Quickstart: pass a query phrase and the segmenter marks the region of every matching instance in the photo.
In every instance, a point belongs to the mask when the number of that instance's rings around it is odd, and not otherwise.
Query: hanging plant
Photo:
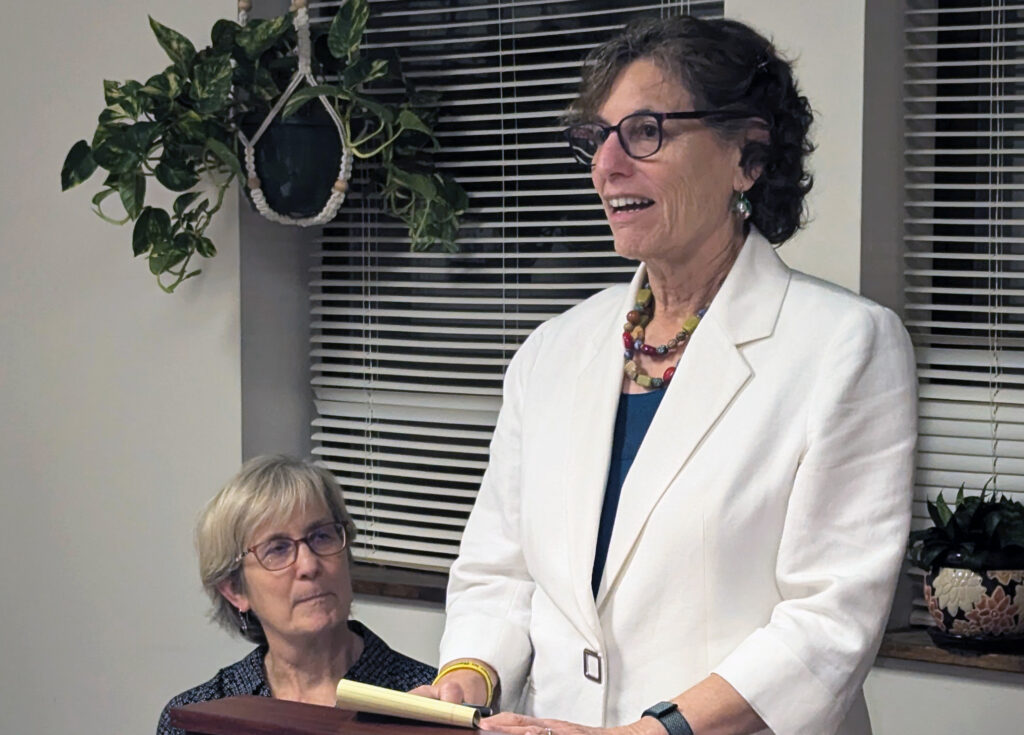
[[[298,86],[303,27],[309,28],[305,0],[295,0],[291,12],[279,17],[238,23],[223,18],[213,25],[210,45],[199,50],[184,36],[150,18],[150,26],[172,64],[146,81],[103,82],[105,105],[91,141],[79,140],[69,151],[60,176],[63,191],[86,181],[100,168],[106,173],[101,190],[91,199],[95,213],[114,225],[133,222],[132,245],[134,256],[145,256],[162,290],[169,292],[201,271],[192,268],[193,257],[212,258],[217,249],[205,232],[233,183],[239,179],[257,204],[268,198],[267,171],[273,172],[273,153],[264,157],[262,177],[244,174],[242,164],[248,152],[250,169],[261,149],[245,146],[258,131],[304,118],[314,123],[325,111],[340,134],[340,166],[332,164],[336,182],[322,194],[339,204],[346,192],[350,160],[374,159],[372,193],[380,198],[384,210],[408,226],[411,250],[455,250],[459,218],[468,205],[465,191],[434,167],[433,156],[439,146],[432,129],[438,102],[436,96],[415,92],[403,77],[395,53],[362,53],[361,43],[369,12],[366,0],[350,0],[338,10],[328,28],[311,30],[305,57],[310,59],[306,86]],[[146,203],[151,180],[178,195],[169,210]],[[304,181],[285,159],[285,188]],[[124,211],[112,215],[106,204],[116,197]],[[246,21],[247,0],[241,0],[241,20]],[[296,222],[311,225],[314,217]]]

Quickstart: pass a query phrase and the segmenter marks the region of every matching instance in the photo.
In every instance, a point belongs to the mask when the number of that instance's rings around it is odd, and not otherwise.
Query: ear
[[[770,133],[767,125],[762,119],[755,119],[746,129],[741,140],[740,149],[740,157],[742,157],[742,150],[749,141],[756,141],[766,144],[770,144]],[[760,176],[763,170],[759,165],[748,172],[742,166],[737,163],[733,184],[734,191],[745,192],[750,189]]]
[[[223,581],[217,585],[218,592],[231,604],[238,609],[240,613],[246,613],[251,607],[246,594],[237,589],[232,578]]]

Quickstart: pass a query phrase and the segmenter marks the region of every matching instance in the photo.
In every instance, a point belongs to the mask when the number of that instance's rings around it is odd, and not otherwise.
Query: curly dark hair
[[[668,74],[679,80],[691,95],[695,108],[744,113],[745,118],[709,116],[702,121],[727,141],[744,141],[740,162],[748,174],[757,178],[747,195],[753,207],[750,220],[771,243],[783,243],[803,224],[805,212],[804,199],[814,180],[805,167],[806,156],[815,148],[807,136],[813,117],[808,100],[799,93],[790,62],[780,56],[771,42],[747,25],[728,19],[701,19],[689,16],[646,18],[631,22],[621,34],[594,49],[584,61],[580,93],[564,117],[571,122],[595,117],[620,72],[633,61],[647,58]],[[752,125],[768,129],[768,142],[746,137]]]

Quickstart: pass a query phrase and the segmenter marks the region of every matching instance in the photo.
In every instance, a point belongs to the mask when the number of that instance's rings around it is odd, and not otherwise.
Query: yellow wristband
[[[432,684],[435,685],[446,675],[451,672],[458,670],[470,670],[479,674],[484,678],[486,685],[486,700],[483,704],[490,707],[495,686],[490,674],[486,667],[471,661],[458,661],[447,664],[439,671]]]

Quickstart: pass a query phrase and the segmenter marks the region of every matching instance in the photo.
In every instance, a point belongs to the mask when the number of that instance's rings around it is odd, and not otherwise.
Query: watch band
[[[678,706],[672,702],[662,701],[652,706],[643,712],[642,717],[649,716],[656,718],[666,729],[670,735],[693,735],[693,731],[686,719],[678,709]]]

